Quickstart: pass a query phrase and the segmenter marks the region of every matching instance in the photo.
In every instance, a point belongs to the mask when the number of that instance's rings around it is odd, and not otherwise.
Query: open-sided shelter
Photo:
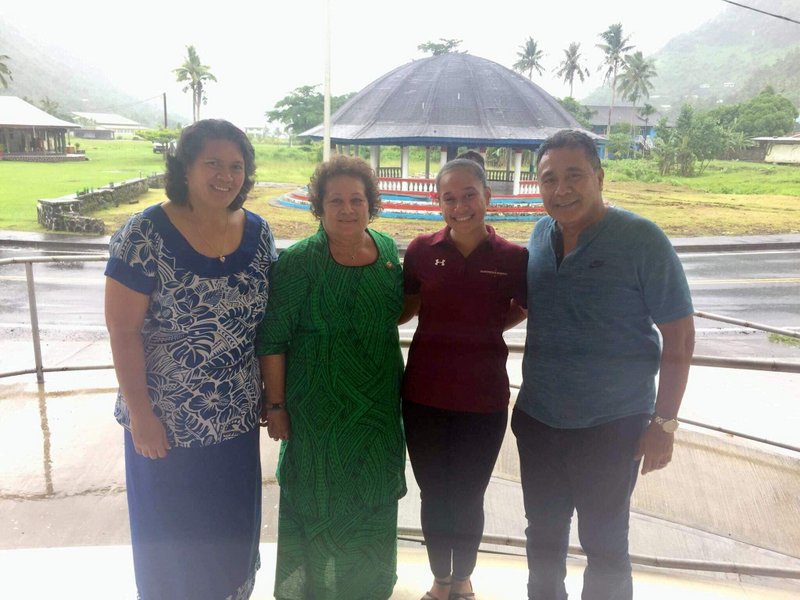
[[[465,53],[450,53],[416,60],[396,68],[371,83],[331,116],[331,144],[369,146],[372,166],[380,175],[380,147],[385,146],[401,146],[400,178],[408,178],[408,150],[414,146],[427,148],[426,177],[430,175],[430,149],[439,146],[441,164],[455,157],[459,147],[478,149],[483,155],[488,147],[510,148],[506,172],[513,172],[513,193],[518,194],[521,177],[523,150],[536,150],[547,137],[564,128],[582,129],[574,117],[561,106],[556,99],[525,77],[495,62]],[[321,125],[300,134],[316,139],[323,139],[323,129]],[[602,137],[586,132],[601,141]]]
[[[67,136],[69,131],[77,129],[79,125],[59,119],[15,96],[0,96],[0,144],[5,158],[20,157],[34,159],[38,156],[44,157],[48,155],[66,155],[68,149]]]

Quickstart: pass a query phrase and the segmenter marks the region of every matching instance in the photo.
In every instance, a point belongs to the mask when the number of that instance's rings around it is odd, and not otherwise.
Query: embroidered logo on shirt
[[[445,263],[446,259],[435,259],[434,264],[436,266],[445,266]]]
[[[594,260],[589,264],[589,268],[596,268],[600,267],[604,265],[604,261],[602,260]]]
[[[507,276],[508,274],[509,273],[503,272],[501,272],[493,270],[480,270],[481,275],[482,274],[486,274],[500,276]]]

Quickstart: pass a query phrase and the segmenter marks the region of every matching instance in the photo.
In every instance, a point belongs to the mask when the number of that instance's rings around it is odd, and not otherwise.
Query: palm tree
[[[44,112],[54,116],[59,117],[60,106],[57,101],[52,100],[48,97],[44,97],[40,102],[40,106]]]
[[[643,153],[647,153],[644,150],[649,151],[650,148],[648,140],[649,126],[649,118],[657,112],[655,108],[650,103],[645,103],[638,112],[638,117],[642,120],[644,120],[644,147]]]
[[[619,90],[622,98],[630,100],[635,108],[640,98],[649,98],[650,92],[654,89],[654,85],[650,80],[658,76],[652,59],[645,59],[641,51],[638,51],[633,54],[626,56],[621,74],[619,78]]]
[[[624,57],[627,52],[633,49],[634,45],[628,45],[629,37],[624,36],[621,23],[609,25],[607,30],[599,35],[605,42],[596,46],[604,52],[605,57],[603,62],[598,70],[605,70],[604,77],[605,82],[610,83],[611,91],[611,100],[608,112],[608,120],[606,133],[610,135],[611,116],[616,98],[617,80],[618,72],[624,61]],[[605,153],[607,159],[607,145]]]
[[[649,130],[649,118],[658,111],[649,103],[645,103],[641,108],[638,113],[640,117],[644,120],[645,124],[645,131]]]
[[[0,55],[0,84],[4,88],[8,88],[8,82],[12,80],[11,71],[6,62],[11,58],[7,55]]]
[[[570,87],[569,97],[573,97],[573,87],[574,79],[577,75],[582,83],[589,74],[589,70],[582,65],[580,50],[580,43],[571,42],[568,49],[563,50],[565,56],[564,60],[560,63],[557,75],[563,78],[565,83],[569,83]]]
[[[210,72],[210,66],[202,64],[194,46],[187,46],[187,57],[183,64],[178,68],[174,70],[178,82],[186,82],[187,84],[183,89],[184,92],[192,89],[193,115],[193,122],[199,121],[200,115],[200,105],[206,103],[204,83],[208,81],[217,81],[216,77]]]
[[[651,79],[657,76],[656,70],[652,59],[645,59],[641,51],[638,51],[634,53],[626,56],[622,71],[619,78],[619,90],[622,98],[631,101],[635,110],[638,102],[640,98],[649,98],[650,93],[654,87]],[[632,131],[634,128],[633,115],[631,121]]]
[[[540,61],[543,56],[543,52],[539,49],[536,41],[530,36],[524,45],[520,46],[520,50],[517,54],[519,59],[513,66],[514,70],[521,73],[527,72],[529,79],[532,79],[532,73],[535,68],[540,75],[545,71]]]

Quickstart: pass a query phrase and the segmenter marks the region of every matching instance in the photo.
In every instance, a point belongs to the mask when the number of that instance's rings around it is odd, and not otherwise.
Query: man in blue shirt
[[[527,339],[523,363],[523,381],[512,417],[512,429],[517,437],[525,507],[530,600],[566,600],[564,580],[572,511],[577,510],[580,541],[589,561],[584,574],[583,598],[595,600],[632,599],[631,567],[628,552],[628,527],[631,496],[640,466],[642,475],[666,466],[671,460],[676,419],[686,384],[694,343],[693,309],[686,278],[679,260],[666,236],[653,222],[605,203],[602,197],[604,175],[593,140],[584,133],[565,129],[546,140],[536,156],[541,196],[548,216],[537,222],[529,242]]]

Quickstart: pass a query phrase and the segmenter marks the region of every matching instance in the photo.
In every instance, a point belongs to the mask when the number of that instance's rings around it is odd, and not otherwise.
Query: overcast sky
[[[172,70],[183,62],[187,45],[194,44],[203,63],[209,65],[219,82],[208,85],[208,102],[200,116],[227,118],[242,126],[263,124],[263,114],[295,87],[324,83],[325,0],[233,0],[229,1],[141,0],[124,3],[91,0],[66,2],[4,1],[0,12],[21,31],[36,31],[36,35],[68,42],[73,53],[93,62],[129,93],[144,101],[166,91],[169,108],[191,116],[191,98],[176,82]],[[420,43],[441,38],[461,39],[461,49],[511,68],[526,37],[532,36],[544,51],[543,63],[548,72],[540,77],[534,72],[534,81],[555,97],[568,95],[568,86],[552,75],[570,42],[580,42],[591,76],[585,85],[576,84],[574,95],[579,98],[603,83],[597,70],[602,58],[598,34],[612,24],[620,21],[634,46],[649,56],[676,35],[693,30],[730,6],[719,0],[672,0],[669,4],[647,0],[569,0],[538,2],[531,0],[477,1],[405,0],[331,0],[331,86],[333,95],[359,90],[391,69],[426,55],[416,49]],[[13,57],[13,47],[0,51]],[[160,99],[147,101],[160,106]]]

